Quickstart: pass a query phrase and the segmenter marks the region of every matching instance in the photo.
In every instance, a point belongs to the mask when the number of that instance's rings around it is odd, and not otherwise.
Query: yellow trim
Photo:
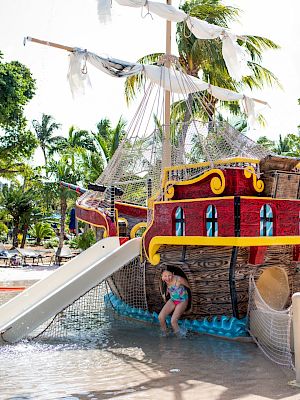
[[[157,236],[152,238],[149,244],[148,256],[147,257],[149,261],[152,265],[157,265],[160,261],[160,255],[157,253],[161,245],[171,245],[184,246],[188,245],[195,246],[234,246],[238,247],[261,246],[289,245],[300,244],[300,236],[280,236],[258,237],[217,237],[195,236]]]
[[[98,228],[103,228],[104,232],[104,233],[103,237],[107,237],[108,235],[106,227],[102,225],[95,224],[80,218],[76,217],[77,220],[78,218],[78,220],[88,224],[94,226]]]
[[[218,197],[207,198],[191,199],[173,200],[172,203],[180,203],[185,202],[183,203],[193,202],[212,201],[221,201],[225,199],[234,199],[234,196],[223,196],[225,197],[216,198]],[[155,205],[164,204],[171,204],[167,201],[157,201],[159,202],[154,202],[153,212],[152,219],[150,224],[144,233],[142,237],[143,237],[143,246],[145,254],[147,254],[147,252],[145,246],[145,242],[144,238],[147,233],[150,229],[154,223],[155,219]]]
[[[92,211],[97,213],[103,217],[106,223],[105,231],[109,232],[109,227],[105,214],[101,213],[99,210],[93,208],[82,206],[81,204],[77,203],[76,204],[77,207],[87,211]],[[100,227],[104,227],[105,226],[95,224],[76,217],[78,219],[82,221],[90,224],[94,226]]]
[[[221,201],[225,199],[234,199],[234,196],[225,196],[223,197],[214,197],[202,198],[188,199],[172,200],[172,203],[185,203],[193,202],[212,201]],[[154,206],[160,204],[170,204],[170,202],[168,201],[159,201],[154,203]],[[254,197],[257,198],[259,197]],[[260,200],[260,197],[259,198]]]
[[[234,199],[234,196],[225,196],[219,198],[215,197],[209,198],[191,199],[173,200],[172,203],[180,203],[185,202],[183,203],[193,202],[212,201],[221,201],[225,199]],[[155,219],[155,205],[164,204],[170,203],[167,201],[160,201],[158,202],[154,202],[153,212],[152,219],[150,224],[144,233],[142,237],[143,237],[143,248],[146,255],[147,253],[145,246],[145,242],[144,238],[147,233],[151,228],[154,223]]]
[[[159,196],[160,192],[158,190],[156,193],[149,198],[148,199],[147,204],[147,208],[149,209],[153,209],[154,203],[156,198]]]
[[[139,229],[144,228],[142,227],[147,227],[147,223],[145,222],[140,222],[133,226],[133,227],[130,232],[130,239],[132,239],[136,237],[137,236],[135,236]]]
[[[191,202],[212,201],[221,201],[227,199],[232,199],[235,197],[233,196],[226,196],[222,197],[214,197],[202,198],[188,199],[172,200],[172,203],[185,203]],[[273,201],[283,201],[281,200],[288,201],[300,201],[300,199],[288,199],[267,197],[249,196],[240,196],[241,199],[251,199]],[[169,204],[169,201],[158,201],[154,203],[154,205],[161,204]]]
[[[126,228],[128,228],[128,220],[126,218],[122,217],[118,217],[118,223],[121,222],[125,222]]]
[[[190,185],[201,181],[207,177],[212,174],[217,174],[220,176],[218,177],[213,177],[211,180],[210,185],[212,192],[216,194],[220,194],[224,191],[225,187],[225,177],[223,173],[220,169],[212,169],[210,170],[205,172],[199,176],[195,178],[189,180],[183,181],[167,181],[164,187],[165,197],[170,200],[174,195],[174,186],[179,186]]]
[[[164,168],[163,175],[162,183],[162,187],[165,187],[165,183],[167,182],[167,175],[169,171],[183,170],[186,169],[202,167],[211,166],[212,164],[211,162],[204,162],[200,163],[190,164],[185,164],[181,165],[168,167]],[[259,159],[255,159],[238,157],[234,157],[234,158],[222,160],[222,159],[214,161],[213,163],[214,166],[219,165],[225,165],[233,163],[244,163],[259,164],[260,160]]]
[[[246,166],[244,170],[244,175],[247,179],[253,177],[253,186],[255,190],[259,193],[263,191],[264,189],[264,182],[261,180],[257,179],[257,176],[253,167],[251,166]]]
[[[129,203],[127,203],[116,201],[115,204],[118,204],[134,208],[138,208],[140,209],[147,210],[147,207],[143,206],[136,205]]]
[[[114,222],[116,229],[116,233],[117,231],[116,235],[119,236],[119,226],[118,222],[117,222],[119,218],[118,215],[118,211],[115,207],[114,210],[115,214],[114,216],[115,220]]]
[[[254,199],[258,200],[275,201],[290,201],[295,202],[295,201],[299,202],[300,200],[300,199],[296,199],[282,198],[278,198],[255,196],[240,196],[241,199]]]

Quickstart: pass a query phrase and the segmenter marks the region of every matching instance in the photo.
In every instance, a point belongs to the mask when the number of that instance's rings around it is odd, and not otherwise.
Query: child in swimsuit
[[[158,317],[159,319],[162,332],[163,336],[167,334],[166,317],[172,313],[171,324],[175,334],[182,335],[179,328],[178,323],[179,319],[186,309],[188,304],[188,293],[187,288],[189,288],[189,285],[186,279],[182,277],[174,275],[175,274],[171,272],[166,270],[162,274],[162,281],[166,283],[170,297],[162,309]]]

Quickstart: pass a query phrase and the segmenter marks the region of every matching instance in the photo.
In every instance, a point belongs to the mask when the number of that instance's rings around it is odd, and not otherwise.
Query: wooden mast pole
[[[171,104],[170,99],[170,92],[165,90],[165,107],[164,111],[165,119],[164,123],[165,125],[165,132],[163,140],[162,157],[162,175],[164,168],[171,166],[171,155],[170,132],[170,108]],[[166,20],[166,56],[171,56],[171,21]],[[168,69],[170,66],[170,62],[167,57],[167,62],[165,65]],[[167,5],[171,5],[171,0],[166,0]]]
[[[26,41],[31,41],[40,44],[45,45],[56,48],[62,49],[70,52],[74,52],[76,48],[67,46],[52,42],[41,40],[36,38],[28,37],[28,36],[24,38],[24,46],[26,43]]]

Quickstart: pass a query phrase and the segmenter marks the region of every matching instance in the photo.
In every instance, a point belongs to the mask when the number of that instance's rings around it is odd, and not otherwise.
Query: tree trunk
[[[14,225],[13,228],[13,234],[12,243],[13,247],[17,248],[18,246],[18,241],[19,225],[19,219],[14,219],[13,224]]]
[[[27,234],[29,226],[26,224],[25,223],[23,231],[23,235],[21,243],[20,248],[24,248],[25,246]]]
[[[41,146],[44,158],[45,163],[45,167],[47,167],[47,159],[46,148],[43,146]]]
[[[60,205],[60,210],[61,214],[60,223],[61,224],[60,229],[59,244],[58,249],[56,255],[59,256],[64,243],[65,231],[65,221],[66,217],[67,203],[66,198],[62,195]]]
[[[44,158],[45,164],[45,169],[46,177],[48,177],[47,161],[47,157],[46,148],[43,146],[41,146]]]

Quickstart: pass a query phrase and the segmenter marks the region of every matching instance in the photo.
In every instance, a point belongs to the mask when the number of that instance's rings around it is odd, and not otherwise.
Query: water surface
[[[83,334],[79,339],[66,340],[58,339],[43,339],[32,341],[25,341],[12,345],[7,345],[0,348],[0,400],[38,399],[42,400],[61,399],[127,399],[176,400],[224,400],[241,399],[245,400],[280,399],[300,399],[300,391],[287,385],[288,381],[295,378],[291,372],[280,368],[268,361],[253,343],[237,343],[205,336],[192,335],[185,339],[178,339],[172,336],[165,338],[159,337],[159,329],[155,326],[134,323],[117,317],[112,317],[109,322],[95,331]],[[22,282],[14,281],[15,286],[22,286]]]

